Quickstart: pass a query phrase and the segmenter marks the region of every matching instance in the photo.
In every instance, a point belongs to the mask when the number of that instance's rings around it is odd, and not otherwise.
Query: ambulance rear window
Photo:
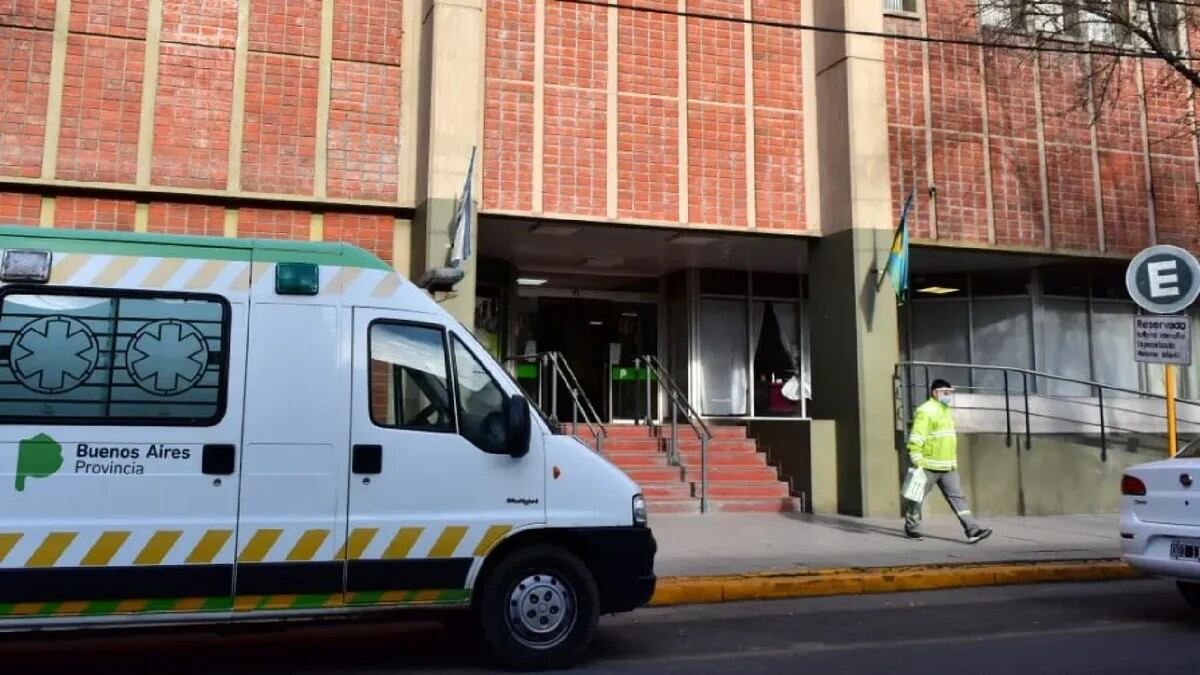
[[[7,289],[0,300],[0,423],[197,426],[216,424],[224,414],[229,312],[224,300],[214,296],[142,293],[136,294],[40,288],[31,292]]]

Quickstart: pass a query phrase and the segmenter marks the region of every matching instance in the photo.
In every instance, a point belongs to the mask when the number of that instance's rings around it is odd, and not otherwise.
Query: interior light
[[[621,316],[625,317],[634,318],[638,317],[638,313],[634,311],[625,311],[627,312],[622,312]]]
[[[12,249],[4,251],[2,262],[0,262],[0,279],[6,282],[27,282],[44,283],[49,280],[51,265],[51,252],[42,250],[23,250]]]
[[[605,322],[598,320],[591,320],[593,321],[589,321],[589,325],[594,326],[603,326]]]
[[[319,269],[317,265],[312,263],[289,263],[285,262],[276,264],[276,272],[275,287],[277,295],[301,295],[316,296],[319,291]]]
[[[542,278],[521,277],[516,279],[516,283],[520,286],[524,286],[533,287],[545,285],[549,280]]]
[[[921,293],[935,295],[946,295],[960,292],[961,289],[937,286],[930,286],[923,288],[917,289],[917,293]]]

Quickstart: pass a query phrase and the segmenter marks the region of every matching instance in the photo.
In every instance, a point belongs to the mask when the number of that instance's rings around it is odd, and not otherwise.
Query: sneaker
[[[978,529],[971,533],[967,534],[967,542],[970,544],[974,544],[987,538],[990,537],[993,532],[990,528],[983,528],[982,529]]]
[[[918,531],[912,530],[906,528],[905,533],[906,537],[913,540],[922,541],[925,539]]]

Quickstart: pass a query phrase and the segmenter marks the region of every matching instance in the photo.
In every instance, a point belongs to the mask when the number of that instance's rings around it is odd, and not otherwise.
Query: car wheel
[[[1178,581],[1177,586],[1184,599],[1195,609],[1200,610],[1200,584],[1196,583]]]
[[[503,559],[487,577],[479,597],[479,617],[485,645],[502,666],[517,670],[557,669],[570,667],[577,663],[589,647],[596,632],[599,616],[599,603],[597,585],[586,567],[575,555],[554,546],[540,545],[516,551]]]

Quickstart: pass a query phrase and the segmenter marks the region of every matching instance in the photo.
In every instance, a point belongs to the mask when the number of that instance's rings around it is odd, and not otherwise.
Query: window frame
[[[368,416],[374,426],[384,430],[461,435],[458,405],[457,383],[453,369],[447,327],[436,323],[386,318],[378,318],[369,322],[366,331],[366,363],[367,407]],[[394,425],[385,424],[376,419],[375,410],[372,404],[373,380],[371,365],[374,361],[373,354],[373,332],[377,325],[406,327],[437,331],[440,335],[443,351],[443,359],[446,370],[448,397],[453,419],[452,428],[444,429],[411,426],[398,424]],[[389,405],[394,405],[397,401],[388,401]]]
[[[457,341],[472,359],[476,362],[488,377],[493,386],[497,388],[506,402],[513,396],[501,385],[500,381],[480,357],[470,349],[467,341],[454,332],[447,331],[449,342],[449,353],[452,362],[454,385],[455,412],[456,420],[460,420],[463,415],[462,405],[462,397],[460,393],[458,360],[456,351],[454,349],[454,342]],[[480,451],[489,454],[496,454],[483,448],[462,433],[460,422],[459,427],[459,436],[476,448]],[[501,413],[505,411],[502,405]]]
[[[220,425],[226,417],[228,404],[229,372],[231,350],[232,318],[231,304],[226,297],[217,294],[129,289],[13,284],[0,288],[0,318],[4,317],[4,305],[9,296],[20,295],[61,296],[112,299],[204,301],[216,304],[221,308],[221,338],[222,346],[218,377],[216,408],[211,416],[204,418],[184,418],[124,417],[120,418],[89,416],[41,416],[0,414],[0,426],[42,426],[153,427],[172,428],[176,427],[209,428]]]

